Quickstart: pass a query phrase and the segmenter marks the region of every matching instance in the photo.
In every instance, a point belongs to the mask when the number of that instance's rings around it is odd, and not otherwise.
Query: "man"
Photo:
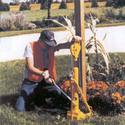
[[[46,101],[45,99],[49,97],[54,97],[59,101],[67,101],[67,97],[66,99],[63,94],[53,85],[53,81],[56,80],[56,68],[54,52],[59,50],[62,49],[70,48],[70,45],[74,43],[75,42],[75,38],[72,39],[71,42],[67,42],[62,44],[57,45],[56,41],[54,37],[54,33],[50,31],[46,30],[45,30],[41,32],[41,33],[38,41],[31,42],[31,43],[27,45],[24,55],[26,59],[26,66],[25,70],[24,79],[21,88],[21,92],[19,97],[17,100],[16,105],[16,109],[19,111],[24,111],[29,109],[30,105],[33,101],[38,105],[41,105],[42,103],[46,103]]]

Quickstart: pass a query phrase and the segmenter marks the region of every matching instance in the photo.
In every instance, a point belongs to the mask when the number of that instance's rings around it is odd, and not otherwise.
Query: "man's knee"
[[[16,106],[15,106],[18,111],[22,112],[26,110],[25,107],[26,107],[27,93],[23,90],[22,89],[21,93],[16,102]]]
[[[27,93],[23,90],[21,90],[21,94],[20,95],[26,99],[28,97]]]
[[[23,96],[19,96],[16,102],[16,106],[15,106],[18,111],[21,112],[25,111],[25,101]]]

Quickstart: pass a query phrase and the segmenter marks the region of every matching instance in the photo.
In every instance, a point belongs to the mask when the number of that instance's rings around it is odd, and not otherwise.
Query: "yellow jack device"
[[[79,70],[77,65],[77,61],[79,56],[80,50],[81,48],[80,43],[81,42],[77,41],[72,45],[71,44],[70,52],[71,50],[71,54],[73,57],[74,61],[73,76],[72,80],[75,82],[72,84],[71,85],[71,96],[72,100],[71,105],[71,111],[68,111],[67,114],[68,118],[70,118],[72,120],[83,120],[87,118],[92,116],[92,113],[90,107],[87,102],[86,98],[85,98],[81,89],[78,83],[79,78],[79,74],[78,70]],[[83,103],[84,103],[87,109],[88,113],[84,113],[80,110],[79,105],[79,97],[78,92],[81,95]]]

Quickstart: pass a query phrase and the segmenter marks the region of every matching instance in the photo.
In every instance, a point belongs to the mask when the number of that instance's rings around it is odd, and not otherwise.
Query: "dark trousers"
[[[26,79],[23,82],[21,89],[21,93],[18,99],[17,98],[16,107],[18,111],[21,111],[30,110],[32,107],[32,105],[42,106],[43,105],[47,105],[46,99],[49,99],[49,97],[52,101],[51,106],[57,108],[64,108],[62,109],[69,107],[70,107],[70,101],[63,95],[61,91],[56,88],[53,84],[45,82],[45,80],[43,80],[39,83],[37,83],[30,81]]]

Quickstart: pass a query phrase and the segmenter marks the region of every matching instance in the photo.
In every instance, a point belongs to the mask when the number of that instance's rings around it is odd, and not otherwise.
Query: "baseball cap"
[[[52,47],[53,45],[53,47],[56,46],[57,42],[56,44],[56,41],[54,37],[54,33],[51,31],[47,30],[43,30],[40,34],[40,40],[42,40],[46,45],[47,43],[47,45]]]

